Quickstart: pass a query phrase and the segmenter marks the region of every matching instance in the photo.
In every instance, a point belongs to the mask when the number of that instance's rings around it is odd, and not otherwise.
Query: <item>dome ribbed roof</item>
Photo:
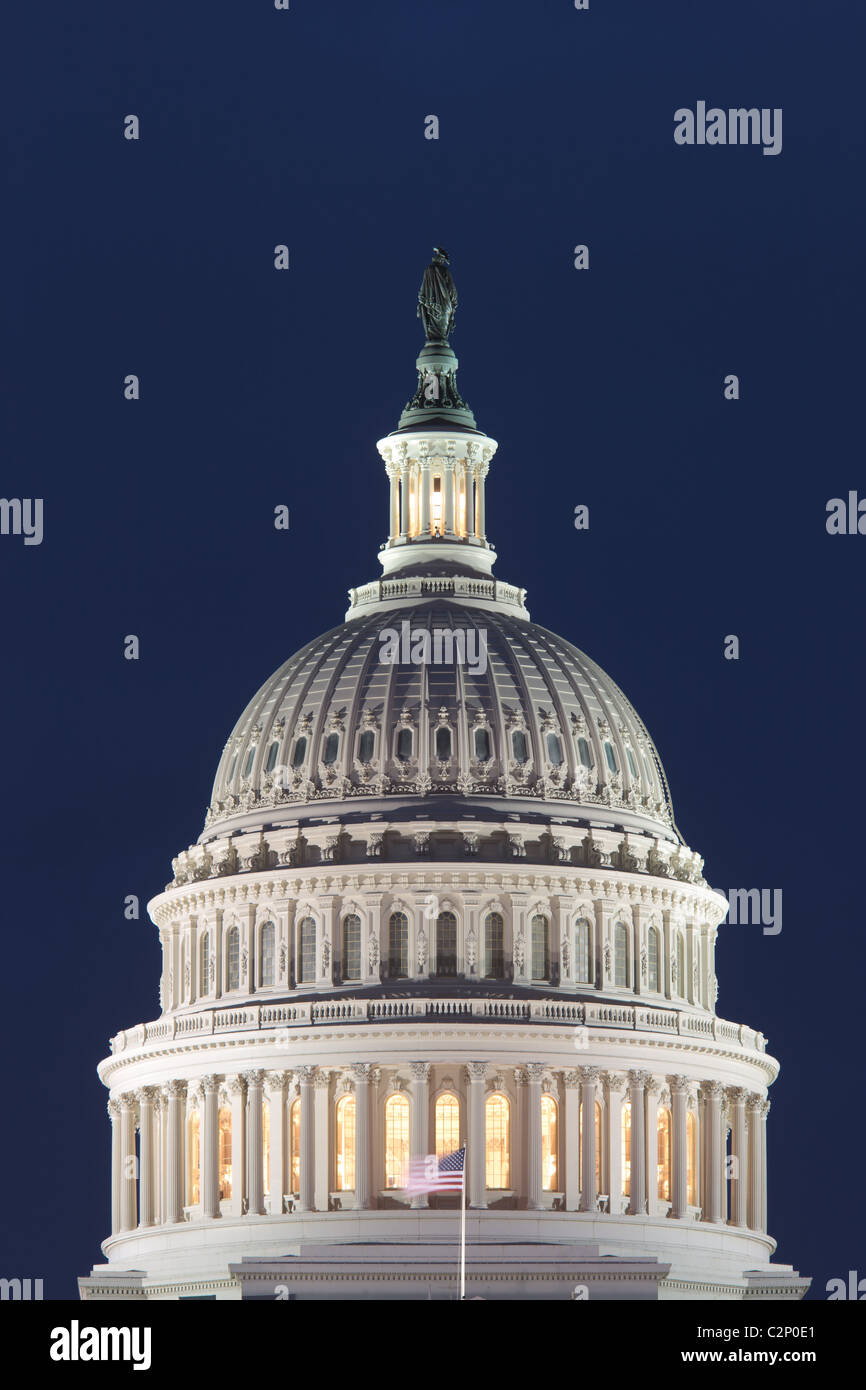
[[[395,611],[375,611],[332,629],[287,660],[253,697],[232,732],[219,765],[204,837],[224,831],[228,821],[273,807],[322,801],[330,814],[338,802],[360,812],[365,799],[465,798],[471,815],[476,798],[501,801],[503,815],[523,800],[570,819],[600,815],[599,807],[621,809],[615,820],[651,823],[652,832],[671,834],[672,808],[663,769],[649,734],[624,694],[596,663],[567,641],[534,623],[453,600],[435,599]],[[485,660],[412,663],[382,661],[384,630],[401,631],[401,622],[417,631],[462,633],[470,656],[486,653]]]

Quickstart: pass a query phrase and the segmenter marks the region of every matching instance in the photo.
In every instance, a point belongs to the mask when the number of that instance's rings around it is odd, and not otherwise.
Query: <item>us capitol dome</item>
[[[418,385],[395,430],[377,443],[389,484],[387,540],[378,552],[382,574],[352,590],[346,620],[290,657],[251,699],[224,744],[201,836],[173,861],[173,881],[148,904],[162,947],[159,1018],[119,1031],[97,1071],[110,1096],[112,1229],[102,1245],[107,1261],[78,1282],[82,1299],[456,1298],[459,1194],[408,1192],[409,1159],[466,1148],[466,1294],[493,1299],[609,1299],[800,1299],[810,1282],[771,1260],[776,1243],[767,1231],[767,1091],[779,1071],[761,1033],[716,1015],[715,938],[729,904],[705,882],[702,858],[680,836],[660,755],[636,710],[610,677],[573,644],[530,620],[524,588],[493,576],[495,555],[486,534],[485,488],[498,443],[482,432],[457,388],[457,360],[449,343],[457,300],[445,253],[437,248],[418,295],[426,342],[417,359]]]

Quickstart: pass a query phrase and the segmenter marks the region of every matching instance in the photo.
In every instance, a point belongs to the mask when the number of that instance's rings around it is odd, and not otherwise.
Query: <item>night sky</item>
[[[0,97],[5,144],[2,495],[45,499],[43,544],[0,535],[3,605],[5,1095],[3,1276],[44,1278],[46,1298],[72,1298],[108,1230],[110,1130],[96,1067],[113,1032],[159,1015],[157,929],[123,919],[126,894],[145,902],[169,881],[171,858],[198,838],[223,742],[250,696],[293,651],[342,620],[348,588],[378,577],[389,491],[374,441],[393,428],[416,383],[416,290],[435,243],[447,248],[460,297],[455,336],[462,393],[499,447],[487,483],[488,533],[498,552],[497,577],[526,586],[531,617],[585,649],[628,694],[660,748],[680,828],[714,886],[783,890],[783,932],[723,926],[718,944],[719,1015],[763,1030],[782,1066],[769,1121],[769,1222],[781,1260],[814,1277],[812,1297],[854,1267],[866,1275],[858,1170],[864,1143],[862,1060],[863,582],[866,536],[826,533],[827,500],[866,490],[861,421],[864,214],[862,71],[866,18],[856,0],[731,0],[724,5],[558,0],[360,4],[334,0],[140,5],[48,1],[8,17]],[[783,109],[783,151],[674,144],[674,111],[697,104]],[[123,400],[126,374],[140,376],[141,400]],[[140,637],[140,661],[123,660],[125,635]],[[274,245],[289,245],[290,270],[274,270]],[[290,507],[290,531],[273,529],[273,508]],[[740,661],[723,659],[726,635],[740,636]],[[124,140],[125,115],[140,117],[140,140]],[[574,270],[575,245],[589,246],[590,270]],[[723,399],[727,374],[739,376],[740,400]],[[572,525],[578,503],[590,506],[590,530]],[[439,141],[423,138],[426,115],[439,116]]]

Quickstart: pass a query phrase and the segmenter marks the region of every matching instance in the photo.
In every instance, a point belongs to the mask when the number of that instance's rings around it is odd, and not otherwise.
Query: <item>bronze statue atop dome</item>
[[[425,271],[419,291],[417,316],[421,317],[428,343],[446,343],[454,327],[455,313],[458,301],[456,288],[450,272],[447,252],[442,248],[434,247],[434,257]]]

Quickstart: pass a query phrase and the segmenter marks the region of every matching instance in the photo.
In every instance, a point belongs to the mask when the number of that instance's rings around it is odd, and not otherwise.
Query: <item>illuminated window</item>
[[[363,763],[369,763],[373,757],[375,741],[375,737],[372,730],[365,730],[360,736],[358,752],[359,761]]]
[[[356,1102],[354,1095],[346,1094],[338,1102],[336,1108],[336,1189],[340,1191],[353,1191],[355,1187]]]
[[[200,1204],[200,1116],[197,1109],[191,1112],[188,1119],[187,1130],[187,1201],[190,1206]]]
[[[475,756],[480,761],[486,761],[491,757],[489,732],[483,728],[477,728],[474,733]]]
[[[500,1093],[494,1093],[487,1098],[485,1106],[486,1158],[485,1168],[487,1189],[510,1189],[510,1107],[507,1098]]]
[[[460,1148],[460,1114],[458,1098],[454,1094],[447,1092],[440,1095],[436,1100],[434,1113],[435,1119],[435,1152],[439,1158],[456,1151]]]
[[[542,1186],[544,1191],[555,1191],[558,1187],[558,1110],[555,1100],[545,1093],[541,1099],[541,1145],[542,1167]]]
[[[621,1137],[622,1185],[622,1195],[631,1196],[631,1103],[626,1101],[622,1108]]]
[[[227,963],[227,990],[238,990],[240,985],[239,962],[239,932],[237,926],[232,926],[229,931],[227,937],[227,949],[226,953]]]
[[[409,1104],[407,1098],[399,1092],[391,1095],[385,1105],[385,1189],[402,1189],[405,1185],[408,1170],[409,1152]]]
[[[398,732],[396,747],[396,756],[401,761],[407,761],[412,757],[413,738],[412,731],[407,728],[403,728]]]
[[[290,1113],[289,1158],[290,1192],[296,1195],[300,1193],[300,1153],[301,1131],[301,1105],[300,1098],[296,1098],[291,1106]]]
[[[532,918],[531,927],[531,979],[536,980],[548,980],[550,973],[549,938],[549,921],[544,915],[537,915]]]
[[[265,771],[269,773],[272,772],[276,764],[280,746],[278,741],[274,741],[270,746],[267,759]]]
[[[651,926],[648,935],[648,987],[651,992],[660,992],[660,968],[659,935],[657,930]]]
[[[563,762],[560,741],[557,735],[553,733],[548,733],[546,740],[548,759],[551,764],[558,767]]]
[[[348,914],[343,920],[343,949],[342,953],[343,979],[348,981],[361,979],[361,920],[357,914]]]
[[[586,918],[580,918],[575,925],[575,940],[574,957],[575,979],[577,983],[587,983],[591,982],[590,967],[590,923]]]
[[[436,973],[440,976],[456,976],[457,970],[457,920],[455,914],[451,912],[443,912],[438,915],[436,925]]]
[[[245,779],[249,777],[254,763],[256,748],[254,744],[248,751],[244,765],[242,775]]]
[[[322,760],[325,765],[331,765],[336,761],[339,745],[339,733],[329,733],[325,741]]]
[[[299,929],[299,948],[300,969],[298,979],[299,983],[310,983],[316,980],[316,955],[317,935],[316,924],[313,918],[307,917],[301,921]]]
[[[451,731],[446,727],[440,727],[436,729],[435,741],[436,757],[441,761],[446,761],[450,759],[451,755]]]
[[[684,996],[686,992],[685,969],[685,947],[684,938],[682,933],[678,933],[677,938],[676,956],[677,964],[677,991],[679,995]]]
[[[262,1146],[263,1168],[263,1190],[266,1197],[270,1192],[270,1102],[266,1099],[262,1100]]]
[[[586,738],[580,737],[577,742],[578,754],[581,764],[588,769],[593,767],[592,757],[588,742]]]
[[[218,1116],[219,1138],[218,1162],[219,1180],[219,1192],[220,1200],[230,1199],[232,1195],[232,1123],[231,1108],[224,1106],[219,1108]]]
[[[616,758],[612,745],[607,740],[604,744],[604,751],[608,767],[611,773],[616,774],[618,770]]]
[[[512,749],[514,760],[521,764],[525,764],[528,760],[528,749],[526,737],[524,732],[520,730],[516,730],[512,732]]]
[[[210,942],[209,932],[205,930],[202,935],[200,943],[199,976],[199,994],[204,994],[208,992],[210,987],[210,970],[209,966]]]
[[[300,768],[304,761],[306,755],[307,737],[301,737],[296,740],[292,761],[292,765],[294,769]]]
[[[697,1139],[697,1126],[695,1112],[689,1109],[686,1120],[687,1179],[687,1204],[697,1206],[697,1163],[696,1159]]]
[[[396,912],[390,915],[389,924],[389,978],[406,978],[408,974],[408,920],[405,913]]]
[[[617,923],[614,930],[614,982],[616,986],[626,987],[629,982],[629,968],[628,929],[623,923]]]
[[[658,1158],[657,1193],[659,1199],[669,1201],[671,1196],[671,1112],[666,1108],[660,1108],[658,1112],[657,1127]]]
[[[504,925],[502,916],[496,912],[488,914],[485,921],[484,972],[486,978],[501,979],[504,975]]]
[[[275,927],[273,923],[267,922],[262,926],[261,935],[261,986],[273,986],[275,982]]]

